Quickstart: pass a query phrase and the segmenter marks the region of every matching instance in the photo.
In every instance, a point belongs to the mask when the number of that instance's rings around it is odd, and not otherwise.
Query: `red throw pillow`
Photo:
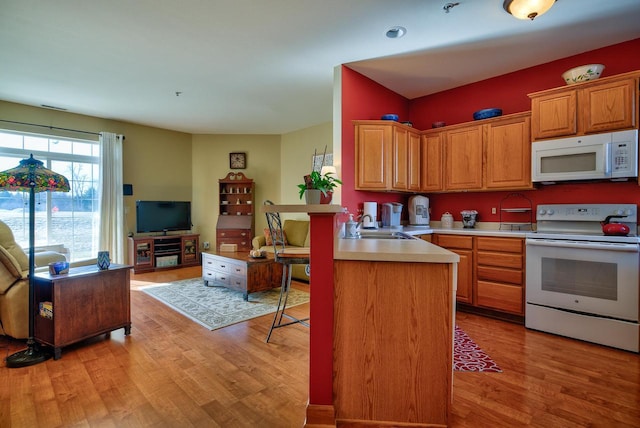
[[[273,242],[270,231],[267,227],[264,230],[264,234],[266,241],[266,245],[270,246],[273,245]],[[287,245],[288,244],[286,236],[286,234],[283,229],[282,233],[284,244]],[[276,231],[276,233],[277,233],[281,231]]]

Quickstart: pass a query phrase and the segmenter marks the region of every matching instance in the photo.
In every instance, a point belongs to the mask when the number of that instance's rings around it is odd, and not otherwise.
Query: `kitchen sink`
[[[361,231],[360,234],[360,239],[381,239],[404,240],[411,240],[416,238],[408,234],[401,232],[369,232]]]

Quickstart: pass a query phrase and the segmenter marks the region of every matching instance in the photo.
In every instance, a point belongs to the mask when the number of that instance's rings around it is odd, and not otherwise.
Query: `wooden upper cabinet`
[[[531,172],[530,113],[513,116],[508,119],[492,122],[487,125],[486,156],[485,165],[485,188],[490,189],[532,188]]]
[[[445,131],[445,140],[444,144],[445,160],[444,174],[445,180],[445,190],[473,190],[482,189],[483,185],[483,136],[484,128],[482,125],[472,124]]]
[[[638,100],[640,72],[636,71],[614,76],[529,94],[532,102],[531,135],[534,141],[552,138],[637,128],[638,124]]]
[[[412,191],[421,191],[421,164],[422,160],[421,153],[421,136],[419,132],[415,131],[410,131],[408,137],[408,175],[407,190]]]
[[[392,183],[391,188],[394,190],[407,190],[408,184],[408,156],[409,132],[407,129],[394,127],[393,132],[392,157],[393,161],[392,172]]]
[[[420,191],[420,155],[421,151],[420,132],[406,125],[388,121],[354,121],[355,128],[356,180],[356,190],[386,191],[390,190],[401,191]]]
[[[637,79],[627,78],[597,85],[585,87],[579,91],[578,100],[581,107],[581,116],[583,120],[583,129],[585,134],[612,130],[632,128],[636,126],[637,108],[636,88],[638,84]]]
[[[532,136],[534,140],[573,135],[577,134],[577,115],[576,111],[577,103],[577,94],[575,90],[569,90],[563,92],[532,98],[532,115],[533,119],[532,130]]]
[[[372,123],[364,123],[355,121],[355,163],[356,179],[355,188],[361,190],[385,190],[390,187],[391,177],[391,169],[388,165],[391,161],[391,155],[393,134],[392,129],[388,124]]]
[[[427,192],[430,191],[443,191],[443,165],[442,140],[444,133],[440,131],[429,131],[422,135],[421,162],[421,191]]]

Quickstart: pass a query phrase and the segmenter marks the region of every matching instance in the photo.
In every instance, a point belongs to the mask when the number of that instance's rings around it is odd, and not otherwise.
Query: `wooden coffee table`
[[[254,292],[263,291],[279,287],[281,283],[282,273],[282,265],[274,261],[273,255],[269,254],[264,258],[251,258],[247,252],[229,252],[207,251],[202,253],[202,273],[205,286],[223,286],[233,290],[242,292],[244,300],[248,300],[248,295]]]

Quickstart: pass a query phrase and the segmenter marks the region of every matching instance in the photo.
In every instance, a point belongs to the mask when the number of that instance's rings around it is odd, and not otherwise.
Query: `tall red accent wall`
[[[343,202],[350,210],[361,207],[363,201],[394,202],[407,203],[408,195],[354,191],[354,131],[351,121],[355,119],[377,119],[381,114],[397,112],[403,120],[410,120],[416,128],[421,130],[430,129],[433,122],[443,121],[450,125],[472,121],[472,112],[485,108],[501,108],[504,115],[530,110],[530,101],[527,94],[564,85],[560,75],[568,69],[582,64],[601,63],[605,65],[604,77],[640,69],[640,38],[630,41],[591,51],[515,72],[412,100],[408,100],[348,68],[343,66],[342,94],[343,100],[342,123],[342,175],[345,182],[342,192]],[[556,184],[529,191],[520,192],[532,201],[533,206],[543,203],[631,203],[640,204],[640,186],[635,181],[624,183]],[[500,221],[499,214],[491,215],[491,207],[499,208],[501,200],[512,192],[468,192],[464,193],[429,194],[432,220],[438,220],[445,211],[452,212],[455,220],[461,220],[460,211],[464,209],[475,209],[479,212],[478,221]],[[402,216],[406,220],[406,208]]]
[[[409,100],[380,85],[372,80],[348,68],[343,66],[342,71],[342,179],[343,183],[342,190],[342,205],[348,208],[350,213],[357,213],[357,209],[362,209],[364,201],[389,202],[401,202],[405,198],[401,195],[387,193],[355,191],[355,136],[352,120],[379,120],[383,114],[394,113],[399,115],[401,120],[408,120],[409,114]]]

